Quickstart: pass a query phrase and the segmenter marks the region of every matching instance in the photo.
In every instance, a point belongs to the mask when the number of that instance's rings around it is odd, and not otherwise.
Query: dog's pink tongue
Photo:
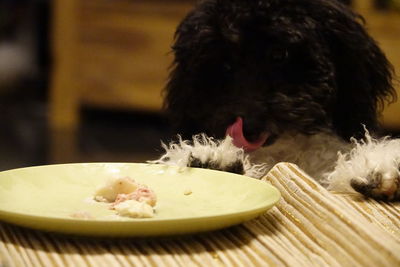
[[[246,152],[250,152],[255,150],[259,148],[264,144],[268,137],[268,134],[262,134],[259,139],[253,142],[249,142],[244,136],[243,131],[243,119],[239,116],[234,123],[228,127],[226,131],[226,135],[228,135],[232,137],[233,141],[232,141],[235,146],[241,148],[243,148]]]

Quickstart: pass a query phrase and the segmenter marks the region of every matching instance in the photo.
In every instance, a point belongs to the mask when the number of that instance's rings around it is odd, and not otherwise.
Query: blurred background
[[[162,100],[161,92],[167,78],[168,68],[172,59],[170,48],[176,26],[196,0],[0,0],[0,170],[43,164],[75,162],[115,161],[142,162],[156,158],[161,154],[160,140],[168,141],[171,135],[168,123],[161,110]],[[397,71],[400,71],[400,0],[342,0],[349,3],[366,18],[368,30],[378,41]],[[400,133],[400,101],[384,109],[382,122],[388,134],[396,136]],[[400,97],[400,86],[396,86]]]

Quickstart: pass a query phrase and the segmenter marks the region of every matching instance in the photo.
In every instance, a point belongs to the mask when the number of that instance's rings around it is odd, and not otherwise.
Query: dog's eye
[[[275,47],[269,51],[269,59],[274,62],[276,63],[280,63],[284,61],[288,58],[289,54],[287,49],[282,47]]]

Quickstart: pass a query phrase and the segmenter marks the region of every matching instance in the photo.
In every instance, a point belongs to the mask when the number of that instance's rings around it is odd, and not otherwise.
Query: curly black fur
[[[334,0],[208,0],[200,3],[186,16],[177,29],[173,49],[175,60],[166,89],[165,105],[178,132],[187,136],[201,132],[217,137],[223,137],[226,129],[240,115],[244,120],[244,132],[247,139],[253,140],[265,131],[277,136],[286,131],[295,131],[308,134],[331,129],[344,139],[363,136],[363,125],[373,131],[378,129],[377,116],[384,101],[395,99],[395,92],[392,86],[393,70],[385,56],[376,43],[365,30],[363,19],[343,4]]]

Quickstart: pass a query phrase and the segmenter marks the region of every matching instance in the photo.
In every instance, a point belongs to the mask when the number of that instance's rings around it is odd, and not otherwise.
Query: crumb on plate
[[[192,194],[192,190],[190,189],[185,189],[183,193],[184,195],[188,195]]]
[[[75,212],[71,214],[70,213],[70,217],[76,218],[79,219],[86,219],[84,220],[90,219],[94,219],[94,218],[89,212],[85,211],[79,211]]]

